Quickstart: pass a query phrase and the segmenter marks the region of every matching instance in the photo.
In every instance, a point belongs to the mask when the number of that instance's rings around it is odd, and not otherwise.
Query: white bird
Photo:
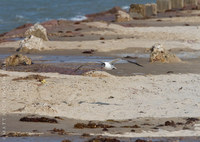
[[[121,59],[116,59],[114,60],[113,60],[109,62],[101,62],[101,68],[105,69],[106,70],[110,70],[117,69],[113,64]]]
[[[122,59],[116,59],[114,60],[113,60],[109,62],[101,62],[100,60],[101,64],[101,68],[106,70],[110,70],[117,69],[114,65],[114,63],[115,63],[120,60]],[[129,60],[125,60],[128,62],[134,64],[138,66],[143,67],[142,65],[134,61]]]

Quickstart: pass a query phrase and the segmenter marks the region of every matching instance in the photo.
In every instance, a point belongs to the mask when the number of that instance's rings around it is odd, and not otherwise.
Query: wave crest
[[[88,18],[85,16],[81,15],[77,15],[77,16],[70,18],[70,20],[75,21],[79,21],[86,20]]]

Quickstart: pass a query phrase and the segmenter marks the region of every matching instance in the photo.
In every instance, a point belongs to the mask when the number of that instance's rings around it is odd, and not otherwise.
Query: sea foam
[[[69,19],[69,20],[76,21],[80,21],[88,19],[87,18],[87,17],[82,15],[78,15]]]
[[[16,17],[15,15],[16,19],[24,19],[24,16],[20,15],[16,15]]]
[[[130,6],[122,6],[122,9],[127,10],[129,10]]]

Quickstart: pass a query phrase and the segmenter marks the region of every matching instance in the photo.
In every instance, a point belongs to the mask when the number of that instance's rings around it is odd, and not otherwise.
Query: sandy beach
[[[0,73],[1,110],[6,107],[5,112],[1,112],[2,118],[6,112],[8,131],[23,132],[33,132],[36,128],[38,132],[50,136],[49,129],[57,128],[64,129],[73,135],[81,135],[86,132],[92,135],[98,135],[118,137],[163,137],[200,136],[200,49],[200,37],[199,26],[200,22],[198,16],[199,12],[193,11],[194,16],[184,17],[161,17],[124,23],[113,23],[97,21],[87,22],[82,22],[79,24],[69,23],[69,25],[65,23],[66,27],[70,26],[72,31],[78,28],[82,29],[75,33],[75,37],[67,37],[62,35],[63,33],[57,31],[64,30],[64,27],[56,28],[48,33],[50,41],[44,41],[47,48],[42,51],[36,51],[25,54],[28,56],[69,56],[99,57],[112,59],[121,58],[125,61],[124,57],[131,56],[144,67],[142,68],[123,61],[116,64],[117,70],[107,71],[100,69],[98,62],[88,63],[61,63],[57,64],[51,63],[45,65],[36,60],[32,59],[36,64],[20,67],[1,68]],[[150,48],[156,43],[162,43],[165,49],[175,54],[183,60],[179,63],[149,63]],[[19,122],[18,120],[23,116],[32,116],[30,115],[52,117],[59,116],[65,120],[59,120],[59,124],[51,125],[43,124],[34,126],[34,122]],[[101,129],[90,129],[78,130],[72,127],[76,123],[87,123],[90,121],[112,125],[117,128],[109,128],[108,132]],[[8,41],[0,43],[0,53],[2,56],[16,53],[20,41]],[[73,75],[62,70],[68,70],[89,63],[89,67],[83,67],[83,71]],[[140,125],[139,129],[135,128],[133,133],[132,128],[123,129],[120,127],[133,124]],[[45,78],[43,83],[36,78],[25,78],[31,75],[39,75]],[[83,54],[83,51],[94,50],[94,54]],[[124,26],[130,24],[135,25],[144,23],[146,25],[140,26]],[[167,121],[175,123],[163,126]],[[195,118],[194,122],[187,120],[189,118]],[[91,74],[85,74],[85,72],[93,70]],[[13,37],[12,32],[7,34],[8,36]],[[150,123],[150,125],[142,126],[145,123]],[[1,64],[4,59],[0,59]],[[56,70],[57,66],[60,70]]]
[[[12,80],[18,77],[25,77],[33,73],[8,72],[1,71],[1,74],[6,74],[9,76],[1,78],[1,89],[3,93],[6,93],[7,102],[12,105],[6,106],[8,113],[13,112],[29,113],[33,112],[36,114],[66,116],[70,118],[88,120],[124,119],[128,119],[140,117],[192,117],[199,117],[199,109],[200,105],[198,100],[199,94],[199,86],[200,77],[198,74],[154,75],[122,77],[118,77],[107,74],[103,77],[72,76],[46,73],[41,75],[48,77],[45,84],[42,84],[34,80],[24,80],[14,81]],[[15,95],[13,95],[13,91],[15,91]]]

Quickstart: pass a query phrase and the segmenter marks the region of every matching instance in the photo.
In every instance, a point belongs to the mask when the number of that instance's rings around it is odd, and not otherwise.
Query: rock
[[[132,20],[131,16],[127,13],[123,11],[119,10],[115,16],[116,20],[114,21],[119,22],[127,22]]]
[[[36,37],[40,38],[46,41],[48,41],[47,32],[45,28],[41,25],[36,23],[36,24],[32,26],[25,32],[25,36],[28,37],[32,35]]]
[[[130,6],[129,13],[132,18],[143,18],[144,16],[144,4],[131,4]]]
[[[106,72],[102,71],[91,71],[84,73],[83,76],[96,77],[111,77],[112,75]]]
[[[31,65],[32,64],[32,60],[26,56],[25,56],[21,54],[14,54],[16,55],[12,55],[6,58],[4,62],[5,65],[7,66],[11,66],[26,65]]]
[[[157,5],[155,4],[144,4],[146,5],[142,4],[131,4],[130,6],[129,13],[132,18],[147,18],[157,15]]]
[[[20,46],[18,50],[19,51],[23,52],[27,52],[31,50],[41,50],[47,47],[44,43],[43,40],[44,39],[38,38],[36,37],[32,35],[33,36],[28,37],[21,41],[20,40],[19,46]]]
[[[170,10],[171,8],[171,0],[157,0],[157,8],[158,12],[165,12],[166,10]]]
[[[175,55],[171,53],[163,48],[163,45],[156,43],[158,44],[153,45],[151,49],[150,60],[150,62],[155,62],[170,63],[177,62],[181,62],[181,59],[179,58]]]

